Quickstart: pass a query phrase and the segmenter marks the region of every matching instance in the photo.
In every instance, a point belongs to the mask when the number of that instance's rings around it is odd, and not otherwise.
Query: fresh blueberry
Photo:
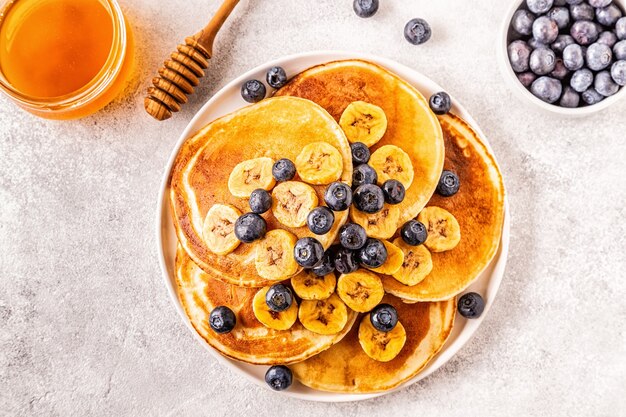
[[[458,304],[458,310],[461,315],[466,318],[470,319],[474,319],[479,318],[482,314],[484,310],[485,304],[483,298],[478,294],[474,292],[469,292],[460,297]]]
[[[615,32],[617,39],[621,40],[625,40],[626,38],[626,17],[622,17],[616,22],[615,27]]]
[[[265,98],[266,94],[266,90],[265,86],[261,81],[255,80],[248,80],[242,85],[241,89],[241,93],[242,97],[246,102],[251,103],[255,103],[260,101]]]
[[[574,5],[582,3],[585,0],[566,0],[566,3],[570,5]]]
[[[389,179],[383,183],[382,187],[384,198],[386,203],[394,205],[395,204],[400,204],[404,200],[406,192],[404,187],[402,183],[397,180],[393,179]]]
[[[288,181],[294,178],[296,172],[296,168],[294,163],[290,159],[283,158],[275,162],[272,169],[272,173],[276,181],[282,182],[283,181]]]
[[[548,17],[552,19],[556,22],[559,29],[564,29],[569,25],[570,19],[570,14],[569,10],[565,7],[553,7],[547,14]]]
[[[382,210],[384,205],[384,197],[382,189],[376,185],[372,184],[365,184],[356,188],[353,195],[354,204],[357,209],[363,212],[371,214],[376,213]]]
[[[531,53],[530,57],[529,64],[531,71],[538,75],[544,75],[548,74],[554,70],[556,63],[556,56],[554,52],[550,49],[545,47],[536,49]]]
[[[378,330],[384,332],[388,332],[394,329],[397,324],[398,320],[398,314],[396,309],[392,306],[388,304],[378,304],[370,313],[370,321],[373,327]]]
[[[614,58],[617,60],[626,60],[626,40],[622,40],[618,42],[613,46],[613,50]]]
[[[611,48],[614,46],[618,39],[615,33],[614,33],[610,31],[603,31],[599,36],[597,43],[605,44]]]
[[[311,268],[317,265],[322,261],[324,254],[324,249],[321,243],[317,239],[310,237],[305,237],[298,240],[294,248],[294,258],[299,265],[306,268]]]
[[[595,16],[595,12],[594,8],[587,3],[582,3],[570,6],[570,11],[572,19],[577,21],[580,20],[593,20]]]
[[[374,15],[377,11],[379,7],[379,0],[354,0],[353,4],[353,8],[356,15],[362,18],[368,18]]]
[[[612,27],[622,17],[622,13],[619,7],[618,7],[613,3],[605,7],[599,8],[596,9],[596,18],[597,22],[605,26]]]
[[[613,79],[618,85],[622,86],[626,86],[626,60],[621,60],[614,63],[611,68],[611,75]]]
[[[605,7],[609,5],[613,0],[588,0],[588,2],[592,7],[596,8]]]
[[[594,43],[587,48],[586,55],[586,61],[587,65],[590,69],[594,71],[598,71],[602,70],[606,68],[611,64],[613,56],[612,52],[610,47],[606,45],[598,43]]]
[[[598,92],[592,87],[583,92],[582,95],[582,99],[586,104],[591,105],[596,104],[603,100],[604,98],[605,97]]]
[[[268,84],[273,88],[278,89],[284,86],[288,81],[286,73],[284,69],[280,66],[276,66],[269,69],[266,74],[266,80]]]
[[[334,257],[335,256],[334,252],[329,249],[325,252],[321,262],[317,265],[311,268],[311,272],[318,276],[324,276],[329,274],[333,272],[335,268]]]
[[[542,47],[546,47],[548,46],[540,42],[534,38],[530,38],[527,42],[528,46],[529,46],[533,49],[542,48]]]
[[[585,91],[592,85],[594,77],[593,73],[587,68],[583,68],[574,72],[570,80],[570,86],[576,91],[580,93]]]
[[[583,50],[581,46],[577,44],[573,44],[566,47],[563,52],[563,62],[565,67],[571,71],[575,71],[582,68],[584,64],[584,54]]]
[[[520,9],[515,12],[513,16],[511,24],[514,30],[518,33],[522,35],[530,35],[532,32],[532,26],[535,16],[529,11],[524,9]]]
[[[445,92],[439,92],[434,94],[430,97],[429,104],[431,109],[435,114],[442,115],[448,113],[450,110],[452,105],[450,96]]]
[[[362,164],[355,167],[353,171],[352,186],[356,188],[357,187],[364,184],[377,184],[378,178],[376,171],[370,166],[366,164]]]
[[[553,44],[552,42],[551,49],[557,53],[562,53],[565,48],[570,45],[575,43],[574,39],[569,35],[559,35]]]
[[[537,97],[544,101],[549,103],[553,103],[557,101],[560,97],[562,92],[562,85],[560,81],[550,77],[543,76],[534,81],[531,87],[531,92]]]
[[[557,58],[554,70],[550,73],[550,76],[557,79],[562,80],[564,80],[569,74],[569,70],[564,66],[563,61],[562,59],[558,58]]]
[[[426,240],[428,236],[428,232],[426,226],[422,223],[416,220],[408,220],[401,228],[400,235],[404,242],[409,245],[416,246],[423,244]]]
[[[432,34],[431,26],[423,19],[419,18],[414,18],[409,21],[405,26],[404,31],[404,36],[406,40],[412,44],[417,45],[423,44],[429,40]]]
[[[534,73],[530,72],[526,72],[518,74],[517,73],[517,77],[524,87],[529,88],[534,81],[535,81],[537,77]]]
[[[356,252],[345,248],[341,248],[336,252],[335,257],[335,267],[336,271],[340,274],[345,274],[350,273],[356,271],[359,267],[358,260]]]
[[[458,177],[455,172],[447,170],[443,170],[441,175],[437,186],[436,191],[439,195],[446,197],[450,197],[458,192],[460,186],[460,182]]]
[[[339,240],[343,248],[354,250],[362,248],[365,244],[367,240],[367,235],[365,229],[361,226],[357,224],[352,223],[348,223],[341,227],[339,234]]]
[[[580,96],[571,86],[566,86],[560,99],[559,104],[561,107],[570,108],[575,108],[579,106],[580,100]]]
[[[334,214],[329,208],[322,206],[314,208],[308,215],[307,218],[307,223],[309,230],[313,233],[317,235],[322,235],[328,233],[332,227],[335,219]]]
[[[532,48],[525,42],[521,40],[517,40],[508,45],[507,49],[510,62],[513,70],[518,73],[528,71],[529,67],[529,63],[530,55],[532,52]]]
[[[292,305],[293,299],[293,295],[291,289],[282,284],[275,284],[270,287],[266,294],[266,303],[268,307],[271,311],[277,312],[281,312],[286,310]]]
[[[368,238],[365,244],[359,251],[359,257],[360,263],[364,266],[368,268],[377,268],[383,265],[387,259],[388,254],[385,246],[381,240],[376,239],[372,238]]]
[[[553,0],[526,0],[526,4],[529,10],[533,13],[540,14],[548,12],[553,5]]]
[[[292,385],[293,379],[292,371],[287,367],[283,365],[275,365],[270,367],[267,371],[265,375],[265,379],[266,383],[270,386],[270,388],[276,391],[280,391],[284,390],[288,388]]]
[[[598,39],[599,33],[598,27],[595,23],[585,20],[574,22],[570,30],[570,34],[579,45],[584,46],[590,45]]]
[[[347,210],[352,203],[352,191],[350,187],[344,183],[338,182],[333,182],[327,189],[325,193],[324,198],[326,204],[331,210],[336,211],[342,211]]]
[[[549,44],[555,41],[559,33],[559,28],[556,21],[546,16],[541,16],[535,20],[533,24],[533,37],[538,41],[544,44]]]
[[[251,194],[249,200],[249,205],[252,212],[257,214],[261,214],[267,212],[271,207],[272,203],[272,199],[270,193],[263,189],[255,189]]]
[[[611,75],[607,69],[596,74],[594,82],[594,86],[595,90],[604,96],[607,97],[614,95],[619,89],[619,85],[614,81]]]
[[[236,317],[233,311],[229,308],[225,306],[218,306],[210,312],[209,320],[209,324],[212,330],[220,334],[227,333],[233,330],[236,324]]]
[[[369,161],[370,157],[370,151],[368,147],[363,143],[359,142],[355,142],[350,145],[351,149],[353,165],[365,164]]]
[[[265,219],[258,214],[254,213],[246,213],[239,217],[235,222],[234,231],[235,235],[241,242],[250,243],[265,236],[267,225]]]

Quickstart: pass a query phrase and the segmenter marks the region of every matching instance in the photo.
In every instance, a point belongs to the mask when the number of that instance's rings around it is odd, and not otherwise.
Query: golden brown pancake
[[[393,296],[387,295],[382,302],[392,304],[398,311],[399,320],[406,329],[407,337],[404,347],[396,357],[388,362],[379,362],[368,357],[363,350],[358,339],[358,324],[364,315],[360,315],[352,329],[343,340],[324,352],[305,361],[290,366],[296,379],[307,386],[324,391],[358,393],[382,392],[393,388],[417,375],[440,350],[450,334],[454,320],[457,300],[451,299],[446,301],[408,304]]]
[[[215,278],[234,285],[256,287],[267,285],[272,282],[259,276],[255,267],[255,244],[241,244],[234,252],[221,256],[212,253],[207,247],[202,236],[202,226],[207,212],[215,204],[231,204],[244,213],[249,211],[247,199],[234,197],[228,190],[229,175],[237,164],[245,160],[261,157],[270,157],[275,161],[281,158],[287,158],[294,161],[302,148],[309,143],[321,141],[326,142],[338,149],[343,159],[343,170],[340,180],[350,184],[352,180],[352,164],[350,148],[346,138],[340,127],[325,110],[311,101],[290,97],[268,99],[230,114],[214,121],[184,143],[176,159],[172,173],[170,197],[175,225],[179,242],[198,266]],[[298,237],[313,236],[307,227],[289,228],[277,221],[270,210],[263,215],[267,223],[267,230],[279,228],[288,230]],[[326,247],[330,246],[340,228],[347,219],[348,211],[335,213],[335,222],[331,231],[322,236],[314,236]],[[318,194],[319,201],[323,201],[323,194],[326,186],[313,186]]]
[[[288,330],[281,331],[267,328],[258,321],[253,313],[252,300],[258,289],[239,287],[214,279],[196,265],[179,244],[176,260],[176,273],[179,298],[191,323],[197,332],[214,348],[227,357],[254,364],[288,364],[304,360],[326,349],[343,338],[351,328],[356,318],[356,313],[349,311],[347,324],[340,333],[333,335],[320,335],[306,330],[298,321]],[[227,306],[235,312],[237,319],[236,327],[228,334],[217,334],[210,328],[208,320],[211,310],[220,305]]]
[[[444,162],[444,148],[441,128],[436,117],[431,111],[425,98],[412,86],[394,74],[375,64],[359,60],[346,60],[328,63],[310,68],[296,76],[286,85],[276,92],[276,96],[296,96],[311,100],[322,106],[338,121],[348,104],[357,101],[363,101],[377,105],[383,109],[387,118],[388,126],[385,134],[379,142],[371,148],[372,153],[383,145],[396,145],[405,151],[410,157],[414,170],[414,181],[407,190],[405,199],[399,206],[401,214],[397,226],[416,216],[426,204],[436,188]]]
[[[461,231],[461,240],[457,247],[446,252],[432,253],[433,269],[427,277],[415,286],[407,286],[388,276],[383,276],[383,284],[387,292],[410,301],[432,301],[448,299],[460,293],[474,281],[494,257],[500,243],[504,214],[504,203],[505,193],[502,178],[495,160],[478,136],[467,123],[455,115],[449,114],[439,118],[444,132],[446,155],[444,169],[456,172],[460,181],[460,188],[458,193],[450,197],[443,197],[437,194],[433,195],[427,206],[440,207],[452,213],[459,223]]]

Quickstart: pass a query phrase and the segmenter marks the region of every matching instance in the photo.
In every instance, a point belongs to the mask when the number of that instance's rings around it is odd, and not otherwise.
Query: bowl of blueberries
[[[606,108],[626,95],[626,0],[522,0],[517,0],[508,12],[503,25],[503,42],[500,48],[502,69],[513,88],[520,96],[543,109],[563,115],[580,116],[591,114]]]

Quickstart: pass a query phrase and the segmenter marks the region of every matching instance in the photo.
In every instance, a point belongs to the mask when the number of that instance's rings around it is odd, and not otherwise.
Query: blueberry
[[[310,268],[318,265],[322,261],[324,254],[324,249],[321,243],[317,239],[310,237],[305,237],[298,240],[294,248],[294,258],[299,265],[306,268]]]
[[[615,59],[618,60],[626,60],[626,40],[622,40],[618,42],[613,46],[613,51]]]
[[[618,39],[615,33],[608,31],[607,31],[600,33],[597,43],[605,44],[611,48],[614,46]]]
[[[272,173],[276,181],[282,182],[283,181],[288,181],[294,178],[296,172],[296,168],[294,163],[290,159],[283,158],[275,162],[272,169]]]
[[[611,75],[608,70],[597,73],[595,78],[594,85],[595,90],[604,96],[607,97],[614,95],[619,89],[619,84],[615,83]]]
[[[528,46],[529,46],[533,49],[535,49],[543,47],[547,47],[548,46],[540,42],[534,38],[530,38],[527,42]]]
[[[209,324],[212,330],[220,334],[227,333],[233,330],[236,324],[236,317],[233,311],[229,308],[225,306],[218,306],[210,312],[209,320]]]
[[[571,25],[570,34],[579,45],[584,46],[590,45],[598,39],[599,33],[598,27],[595,23],[585,20],[575,22],[572,26]]]
[[[621,60],[614,63],[611,68],[611,75],[613,79],[618,85],[622,86],[626,86],[626,60]]]
[[[376,213],[382,210],[384,205],[384,196],[381,188],[373,184],[364,184],[355,189],[353,197],[355,207],[359,210],[371,214]]]
[[[406,40],[412,44],[417,45],[423,44],[429,40],[432,34],[431,26],[423,19],[419,18],[414,18],[409,21],[405,26],[404,31],[404,36]]]
[[[584,68],[574,72],[570,80],[570,86],[576,91],[580,93],[585,91],[592,85],[594,77],[592,72],[588,68]]]
[[[567,4],[572,5],[574,5],[582,3],[585,0],[566,0]]]
[[[621,40],[625,40],[626,38],[626,17],[622,17],[616,22],[615,27],[615,32],[617,39]]]
[[[271,286],[267,292],[265,297],[268,308],[272,311],[277,312],[281,312],[286,310],[292,305],[293,299],[293,295],[291,289],[282,284],[276,284]]]
[[[587,48],[586,55],[586,61],[587,65],[590,69],[594,71],[598,71],[602,70],[606,68],[611,64],[613,56],[612,52],[610,47],[606,45],[598,43],[594,43]]]
[[[516,72],[523,72],[528,71],[529,67],[529,63],[530,55],[532,52],[532,48],[525,42],[521,40],[517,40],[508,45],[507,49],[509,58],[512,68]]]
[[[538,75],[544,75],[548,74],[554,70],[556,63],[556,57],[555,52],[548,48],[543,47],[534,50],[530,56],[529,64],[531,71]]]
[[[340,274],[345,274],[350,273],[355,271],[359,268],[358,259],[355,251],[350,250],[345,248],[341,248],[336,252],[335,257],[335,267],[336,271]]]
[[[353,171],[352,184],[353,187],[357,187],[364,184],[377,184],[378,178],[376,171],[370,166],[366,164],[362,164],[355,167]]]
[[[393,179],[389,179],[383,183],[382,188],[383,193],[384,197],[386,203],[394,205],[395,204],[400,204],[404,200],[406,192],[404,187],[402,183],[397,180]]]
[[[276,66],[269,69],[266,74],[266,80],[269,85],[274,88],[278,89],[284,86],[288,81],[286,73],[284,69],[280,66]]]
[[[596,8],[605,7],[609,5],[613,0],[588,0],[588,2],[591,6]]]
[[[450,96],[445,92],[439,92],[434,94],[430,97],[429,104],[431,109],[435,114],[442,115],[448,113],[450,110],[452,105]]]
[[[458,176],[453,172],[448,170],[444,170],[441,175],[437,186],[436,191],[439,195],[446,197],[450,197],[458,192],[460,186],[460,182]]]
[[[333,182],[327,189],[325,193],[324,198],[325,202],[330,209],[334,211],[342,211],[347,210],[352,203],[352,191],[350,187],[344,183],[338,182]]]
[[[569,74],[569,70],[564,66],[563,61],[562,59],[558,58],[557,58],[554,70],[550,73],[551,78],[552,77],[560,80],[564,80]]]
[[[283,365],[275,365],[270,367],[267,371],[265,375],[265,379],[266,383],[270,386],[270,388],[276,391],[280,391],[284,390],[288,388],[292,385],[293,379],[292,371],[287,367]]]
[[[249,200],[249,205],[252,212],[257,214],[261,214],[267,212],[271,207],[272,203],[272,199],[270,193],[263,189],[255,189],[251,194]]]
[[[566,86],[559,102],[560,107],[575,108],[579,106],[580,100],[580,96],[571,86]]]
[[[592,87],[582,93],[582,99],[586,104],[591,105],[596,104],[604,99],[604,96],[603,96]]]
[[[363,143],[359,142],[355,142],[350,145],[351,149],[353,165],[357,165],[364,164],[368,162],[370,158],[370,151],[368,147]]]
[[[365,244],[367,240],[367,235],[365,229],[361,226],[357,224],[352,223],[348,223],[341,227],[339,234],[339,240],[342,246],[347,249],[356,250],[362,248]]]
[[[329,249],[325,252],[321,262],[317,265],[311,268],[311,272],[318,276],[324,276],[329,274],[333,272],[335,268],[334,257],[335,256],[334,252]]]
[[[517,73],[517,77],[524,87],[529,88],[534,81],[535,81],[537,77],[534,73],[530,72],[526,72],[518,74]]]
[[[388,254],[386,248],[381,240],[376,239],[372,238],[368,238],[365,244],[359,251],[359,257],[360,263],[364,266],[368,268],[377,268],[383,265],[387,259]]]
[[[608,6],[596,9],[596,21],[602,25],[612,27],[622,17],[622,13],[620,9],[614,4],[609,4]]]
[[[378,304],[370,313],[370,321],[373,327],[378,330],[384,332],[388,332],[394,329],[397,324],[398,320],[398,314],[396,309],[392,306],[388,304]]]
[[[539,14],[548,12],[553,5],[553,0],[526,0],[526,4],[529,10],[534,13]]]
[[[522,35],[530,35],[532,32],[532,24],[536,17],[529,11],[524,9],[520,9],[515,12],[511,21],[511,25],[516,32]]]
[[[255,80],[248,80],[242,85],[241,90],[241,94],[244,100],[249,103],[255,103],[260,101],[265,98],[266,94],[266,90],[265,86],[261,81]]]
[[[317,235],[322,235],[328,233],[332,227],[335,219],[334,214],[329,208],[322,206],[314,208],[308,215],[307,218],[307,223],[309,230],[313,233]]]
[[[566,47],[563,52],[563,62],[565,67],[571,71],[575,71],[583,67],[584,63],[584,55],[583,50],[581,46],[577,44],[573,44]]]
[[[562,53],[565,48],[570,45],[575,43],[574,39],[569,35],[559,35],[555,41],[550,45],[551,49],[557,53]]]
[[[426,226],[422,223],[416,220],[409,220],[402,226],[400,231],[400,235],[404,242],[409,245],[416,246],[423,244],[427,240],[428,232]]]
[[[569,10],[565,7],[553,7],[547,14],[548,17],[552,19],[556,22],[559,29],[564,29],[569,25],[570,19],[570,14]]]
[[[353,4],[353,8],[356,15],[362,18],[368,18],[374,15],[377,11],[379,7],[379,0],[354,0]]]
[[[259,214],[253,213],[246,213],[239,217],[235,222],[234,231],[235,235],[241,242],[250,243],[261,238],[265,235],[267,227],[266,221]]]
[[[538,41],[544,44],[549,44],[555,41],[559,33],[559,28],[556,21],[546,16],[541,16],[535,20],[533,24],[533,37]]]
[[[562,85],[560,81],[550,77],[543,76],[534,81],[531,87],[531,92],[537,97],[544,101],[549,103],[553,103],[557,101],[560,97],[562,92]]]
[[[593,20],[595,16],[595,11],[593,7],[586,3],[579,3],[581,4],[571,5],[570,7],[570,11],[572,19],[577,20]]]
[[[483,298],[478,294],[474,292],[469,292],[460,297],[458,304],[458,310],[461,315],[466,318],[470,319],[474,319],[479,318],[482,314],[484,310],[485,304]]]

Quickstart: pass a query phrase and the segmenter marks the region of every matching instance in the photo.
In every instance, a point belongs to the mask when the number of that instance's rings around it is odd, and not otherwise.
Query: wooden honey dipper
[[[159,76],[152,79],[153,86],[149,87],[144,102],[145,109],[151,116],[160,121],[170,118],[173,112],[179,111],[182,104],[187,103],[187,95],[192,94],[194,89],[199,83],[199,79],[204,76],[204,71],[208,66],[208,61],[212,56],[212,50],[215,37],[225,21],[240,0],[224,0],[214,16],[206,26],[194,35],[185,39],[185,43],[177,45],[177,50],[171,54],[169,59],[164,62],[164,66],[159,69]]]

